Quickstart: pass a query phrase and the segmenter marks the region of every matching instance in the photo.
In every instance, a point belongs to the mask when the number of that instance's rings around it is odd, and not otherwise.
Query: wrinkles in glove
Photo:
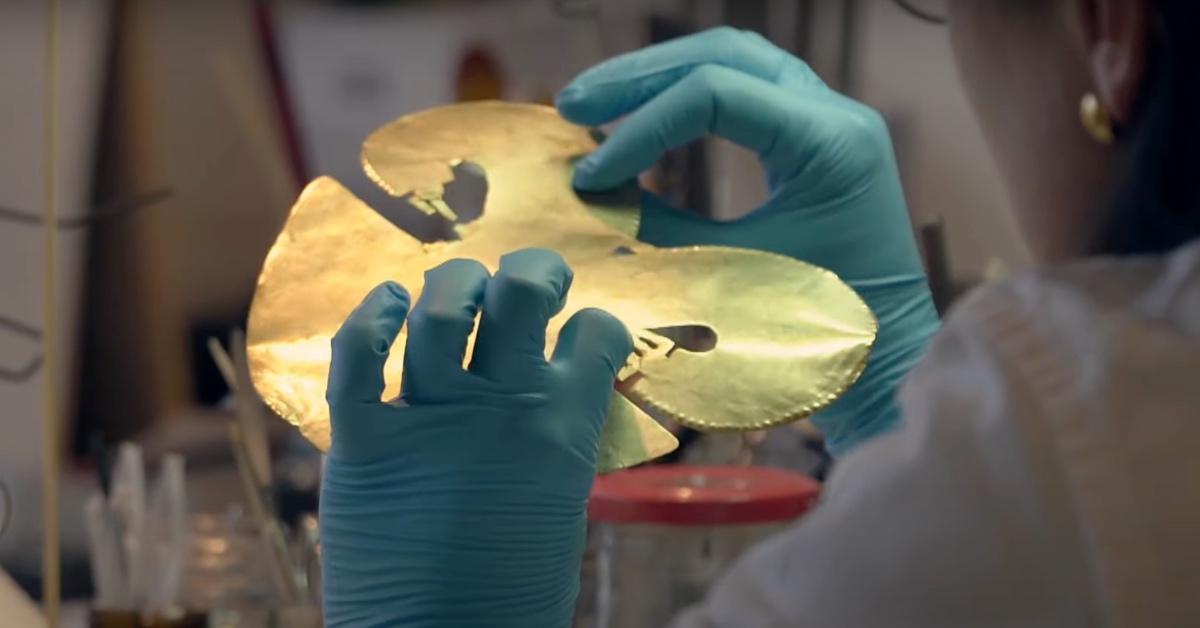
[[[565,324],[549,361],[545,357],[545,331],[548,320],[562,309],[571,284],[572,272],[555,252],[529,248],[503,257],[494,277],[478,262],[454,259],[427,272],[423,295],[411,310],[409,293],[393,282],[377,286],[348,318],[332,342],[333,355],[327,392],[334,434],[322,486],[321,509],[326,621],[328,626],[482,627],[564,627],[569,626],[577,594],[586,520],[586,502],[594,475],[599,439],[614,378],[633,346],[622,323],[600,310],[581,310]],[[406,320],[408,328],[401,396],[382,401],[383,367],[393,342]],[[470,363],[464,365],[468,340],[479,320]]]
[[[558,95],[557,105],[563,117],[582,125],[600,125],[624,118],[598,149],[577,163],[574,184],[583,191],[607,190],[636,177],[668,151],[709,135],[721,136],[757,153],[771,192],[766,202],[738,221],[718,221],[669,206],[655,196],[645,193],[638,238],[657,246],[726,245],[783,254],[831,269],[858,292],[880,321],[879,335],[863,376],[839,401],[813,417],[833,454],[843,453],[858,443],[895,425],[899,419],[894,397],[901,379],[923,354],[925,344],[939,324],[915,243],[886,124],[877,112],[828,88],[805,63],[755,34],[723,27],[620,56],[582,73]]]

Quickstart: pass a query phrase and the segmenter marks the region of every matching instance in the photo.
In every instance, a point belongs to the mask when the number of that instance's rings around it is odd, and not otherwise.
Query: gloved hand
[[[557,104],[562,116],[581,125],[598,125],[629,115],[594,153],[577,163],[574,182],[580,190],[596,191],[615,187],[650,167],[665,151],[713,133],[757,152],[769,184],[771,198],[743,219],[722,223],[670,207],[648,194],[643,203],[639,239],[658,246],[714,244],[764,250],[794,257],[832,270],[858,291],[880,321],[879,336],[862,378],[837,402],[813,418],[834,455],[891,426],[899,419],[893,396],[900,381],[922,354],[926,342],[939,324],[914,240],[886,125],[876,112],[827,88],[806,64],[754,34],[723,27],[614,58],[581,74],[558,95]]]
[[[335,336],[327,394],[334,433],[322,485],[320,525],[323,548],[326,623],[330,627],[351,626],[564,628],[570,624],[576,598],[586,522],[586,502],[595,472],[599,437],[615,375],[632,349],[631,337],[620,322],[600,310],[581,310],[563,327],[550,362],[544,356],[546,321],[563,307],[572,274],[557,253],[529,248],[504,257],[494,278],[477,262],[456,259],[427,272],[423,294],[410,315],[408,293],[394,282],[380,285],[366,297]],[[382,402],[384,362],[407,314],[408,334],[400,399]],[[479,311],[483,310],[470,366],[462,367],[468,339]]]

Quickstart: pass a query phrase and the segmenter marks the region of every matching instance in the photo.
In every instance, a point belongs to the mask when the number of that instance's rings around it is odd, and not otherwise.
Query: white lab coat
[[[887,626],[1155,627],[1200,626],[1200,242],[1161,257],[1092,260],[981,288],[955,310],[901,390],[903,426],[852,451],[838,464],[821,505],[801,522],[749,552],[713,590],[706,602],[677,619],[672,628],[823,628]]]

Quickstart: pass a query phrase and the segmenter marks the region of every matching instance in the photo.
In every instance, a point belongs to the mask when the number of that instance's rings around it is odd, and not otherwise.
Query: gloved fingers
[[[612,188],[635,177],[655,163],[664,152],[710,134],[721,136],[755,152],[767,163],[783,135],[789,131],[788,125],[796,116],[798,98],[761,79],[719,65],[706,65],[696,69],[633,113],[592,153],[576,164],[574,185],[581,190],[603,190]]]
[[[447,384],[458,380],[463,374],[463,363],[467,346],[489,279],[488,270],[476,260],[453,259],[425,272],[424,288],[408,319],[408,333],[402,377],[402,395],[407,399],[416,400],[438,399],[447,388]]]
[[[332,355],[326,394],[327,401],[331,406],[380,402],[385,385],[383,371],[391,346],[399,332],[409,311],[410,296],[403,287],[393,282],[385,282],[373,289],[343,323],[331,342]]]
[[[586,410],[601,410],[597,412],[587,412],[588,416],[595,416],[602,421],[617,374],[633,350],[633,341],[624,324],[607,312],[599,309],[587,308],[579,311],[570,318],[560,332],[552,360],[554,367],[564,373],[574,397]]]
[[[586,71],[573,80],[557,97],[557,106],[564,117],[579,124],[596,125],[609,122],[632,111],[688,75],[695,68],[706,65],[718,65],[742,72],[788,89],[827,91],[827,87],[806,63],[771,43],[757,33],[722,27],[677,39],[613,58]]]
[[[545,364],[545,335],[548,321],[562,309],[574,275],[560,254],[550,250],[530,248],[507,254],[501,258],[499,270],[488,282],[485,292],[479,330],[473,352],[470,371],[494,382],[526,375],[530,369]]]
[[[652,191],[642,190],[640,196],[641,212],[637,237],[640,241],[660,247],[680,247],[700,245],[732,246],[741,248],[762,249],[762,240],[758,233],[748,233],[743,229],[729,228],[729,223],[716,220],[693,211],[677,208]]]

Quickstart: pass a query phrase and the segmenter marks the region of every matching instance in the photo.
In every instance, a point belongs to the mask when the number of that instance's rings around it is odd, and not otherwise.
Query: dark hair
[[[1122,255],[1166,252],[1200,236],[1200,34],[1200,3],[1195,0],[1153,0],[1152,5],[1151,30],[1145,82],[1130,123],[1118,130],[1119,139],[1126,144],[1124,162],[1100,236],[1099,253]]]

